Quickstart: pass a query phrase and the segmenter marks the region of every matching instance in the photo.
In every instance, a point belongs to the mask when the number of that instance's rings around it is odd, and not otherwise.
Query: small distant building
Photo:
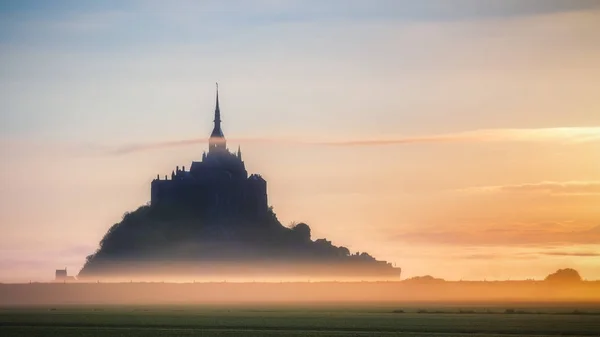
[[[67,276],[67,270],[66,268],[64,269],[57,269],[55,275],[55,281],[61,281],[66,280]]]
[[[60,282],[68,281],[72,281],[76,280],[74,276],[68,276],[67,272],[67,268],[63,269],[57,269],[55,273],[55,281]]]

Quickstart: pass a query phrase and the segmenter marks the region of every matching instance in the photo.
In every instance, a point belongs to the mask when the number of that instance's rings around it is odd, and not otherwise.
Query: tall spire
[[[220,129],[220,121],[221,123],[220,114],[219,100],[218,89],[218,82],[216,82],[216,100],[215,113],[215,117],[214,122],[216,123],[215,127],[218,123]]]
[[[214,126],[213,130],[209,139],[209,153],[214,151],[221,150],[226,150],[226,142],[223,133],[221,129],[221,120],[219,103],[218,90],[218,83],[216,83],[216,101],[214,117]]]

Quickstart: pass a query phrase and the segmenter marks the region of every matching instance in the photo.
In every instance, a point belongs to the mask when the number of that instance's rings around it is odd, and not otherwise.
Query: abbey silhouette
[[[268,203],[266,181],[258,174],[248,175],[239,146],[236,153],[229,152],[221,124],[218,87],[214,115],[214,127],[210,136],[208,151],[202,155],[202,161],[193,161],[188,170],[178,167],[162,179],[159,174],[151,183],[151,200],[149,204],[125,215],[122,221],[112,226],[101,241],[97,251],[88,256],[77,278],[97,280],[107,278],[146,280],[150,277],[164,279],[175,275],[180,279],[201,279],[202,275],[218,275],[221,281],[231,275],[236,276],[248,275],[255,279],[263,276],[276,277],[312,277],[338,279],[343,277],[376,278],[400,278],[400,269],[385,261],[378,261],[366,252],[352,254],[348,248],[336,246],[326,239],[312,240],[310,227],[302,222],[290,228],[282,225]]]
[[[214,115],[214,128],[209,139],[209,151],[202,154],[202,161],[193,161],[190,168],[187,172],[184,165],[181,169],[177,167],[171,174],[170,181],[167,176],[162,181],[159,174],[151,185],[151,206],[174,205],[204,214],[212,218],[219,217],[237,217],[242,215],[246,217],[256,217],[266,214],[268,209],[266,181],[258,174],[248,176],[239,146],[236,154],[232,153],[228,150],[221,123],[218,89],[217,85],[216,103]]]

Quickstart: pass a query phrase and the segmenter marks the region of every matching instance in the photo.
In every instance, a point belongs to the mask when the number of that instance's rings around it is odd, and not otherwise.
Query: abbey
[[[133,280],[148,281],[167,278],[182,280],[242,278],[285,277],[304,280],[308,277],[329,278],[396,278],[400,276],[400,269],[385,261],[378,260],[364,252],[351,254],[348,248],[334,245],[326,239],[312,240],[310,227],[303,222],[290,227],[283,226],[267,202],[267,183],[260,175],[247,173],[240,148],[235,153],[229,152],[222,129],[218,87],[217,88],[214,127],[210,135],[208,151],[202,155],[202,160],[192,162],[188,170],[178,167],[168,176],[155,178],[151,184],[151,203],[125,214],[122,221],[111,226],[102,239],[97,250],[86,258],[86,262],[78,275],[78,280]]]
[[[242,216],[247,217],[259,217],[267,213],[268,209],[266,181],[258,174],[248,176],[239,146],[236,154],[228,150],[225,137],[221,128],[221,117],[220,113],[218,89],[217,84],[216,103],[214,117],[214,127],[210,136],[208,152],[204,152],[201,161],[194,161],[189,169],[177,167],[171,174],[170,179],[167,175],[163,180],[159,176],[151,182],[151,207],[158,207],[164,206],[181,208],[214,217]]]

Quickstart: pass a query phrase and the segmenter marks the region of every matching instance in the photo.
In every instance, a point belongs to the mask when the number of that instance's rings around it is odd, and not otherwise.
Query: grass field
[[[322,306],[306,307],[278,306],[208,306],[147,306],[125,307],[96,306],[72,307],[0,308],[0,336],[152,336],[275,336],[462,336],[481,337],[514,335],[523,336],[600,336],[600,307],[552,306],[479,306],[473,307],[452,305],[435,307],[422,305]]]

